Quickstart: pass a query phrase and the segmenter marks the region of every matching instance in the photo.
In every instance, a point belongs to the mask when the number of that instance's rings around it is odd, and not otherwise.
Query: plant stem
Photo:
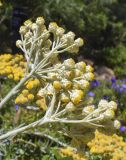
[[[3,140],[10,137],[16,136],[17,134],[22,132],[28,129],[31,129],[37,126],[42,125],[46,123],[51,122],[47,119],[42,118],[40,119],[39,120],[32,123],[26,126],[19,128],[17,128],[4,134],[0,136],[0,140]]]
[[[56,143],[60,145],[60,146],[67,147],[68,147],[68,145],[62,142],[57,138],[51,136],[47,134],[45,134],[41,132],[34,132],[36,133],[31,133],[34,135],[47,138]]]
[[[32,70],[29,74],[22,79],[21,80],[8,94],[4,97],[0,103],[0,110],[6,102],[19,91],[20,87],[32,76],[33,72]]]

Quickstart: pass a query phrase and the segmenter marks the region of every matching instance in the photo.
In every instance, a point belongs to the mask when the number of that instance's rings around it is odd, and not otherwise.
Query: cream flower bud
[[[70,41],[73,41],[75,37],[75,34],[74,33],[70,31],[70,32],[67,33],[66,36]]]
[[[38,17],[36,20],[36,24],[38,25],[42,25],[46,22],[45,21],[43,17]]]
[[[63,64],[64,64],[65,68],[68,69],[74,68],[75,64],[75,61],[71,58],[66,60],[65,60]]]
[[[113,101],[110,101],[108,104],[108,106],[110,109],[117,110],[117,103]]]
[[[56,90],[60,90],[61,88],[61,82],[59,81],[55,81],[53,82],[53,86]]]
[[[19,48],[22,44],[22,41],[21,40],[17,40],[16,42],[16,46]]]
[[[69,112],[71,112],[75,110],[76,108],[72,102],[70,102],[66,105],[65,109]]]
[[[59,27],[58,27],[56,31],[56,35],[58,36],[62,36],[64,34],[65,30],[63,28]]]
[[[107,108],[108,106],[108,101],[103,99],[101,100],[100,101],[98,105],[99,108]]]
[[[50,73],[52,72],[48,73],[47,75],[50,80],[54,80],[58,79],[58,73]]]
[[[94,74],[91,72],[89,72],[85,74],[84,73],[83,78],[84,78],[89,81],[95,80],[94,79]]]
[[[83,46],[84,42],[82,38],[79,38],[75,40],[75,44],[80,47]]]
[[[83,79],[77,82],[79,83],[79,84],[82,89],[86,89],[85,90],[89,88],[90,84],[87,80],[83,80]]]
[[[70,80],[74,78],[74,72],[72,71],[66,71],[64,74],[64,78],[69,79]]]
[[[111,109],[107,109],[104,114],[106,117],[107,118],[111,119],[114,118],[115,114],[115,112]]]
[[[87,115],[93,112],[95,108],[95,106],[94,105],[90,105],[85,107],[84,108],[82,112],[84,115]]]
[[[49,30],[51,32],[55,32],[57,30],[58,26],[55,22],[51,22],[49,25],[48,31]]]
[[[26,20],[24,23],[25,26],[29,28],[31,28],[32,25],[32,21],[30,20]]]
[[[93,67],[89,65],[87,65],[86,68],[86,72],[93,72]]]
[[[28,32],[23,36],[27,39],[31,38],[32,34],[32,32],[28,31],[30,32]]]
[[[61,84],[62,82],[62,87],[65,89],[70,89],[72,86],[72,82],[66,79],[62,79]]]
[[[71,32],[67,32],[69,33],[63,35],[61,39],[61,42],[65,42],[66,40],[67,45],[73,44],[74,42],[75,34],[74,33],[70,31]]]
[[[36,23],[33,23],[31,27],[32,30],[36,30],[38,27]]]
[[[84,92],[81,90],[79,90],[75,89],[75,91],[74,89],[70,95],[71,100],[74,104],[78,104],[82,99],[84,95]]]
[[[21,26],[19,30],[19,33],[24,35],[25,33],[26,35],[27,30],[25,26]]]
[[[80,71],[85,72],[86,68],[86,66],[85,62],[81,61],[83,62],[80,62],[76,63],[75,68],[79,69]]]
[[[74,71],[75,77],[79,77],[82,76],[83,72],[78,69],[74,69]]]
[[[61,93],[60,98],[60,100],[64,103],[68,103],[70,101],[69,94],[65,93]]]
[[[73,45],[69,48],[66,50],[70,53],[78,53],[79,51],[79,47],[78,46],[74,44],[75,45]]]
[[[121,125],[120,121],[116,120],[114,122],[114,127],[117,129],[119,129]]]

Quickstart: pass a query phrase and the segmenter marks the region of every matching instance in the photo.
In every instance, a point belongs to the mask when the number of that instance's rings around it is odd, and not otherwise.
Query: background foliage
[[[11,52],[11,47],[13,52],[17,52],[13,49],[11,41],[15,41],[12,36],[13,34],[17,34],[18,28],[14,30],[12,25],[13,15],[13,11],[14,7],[25,8],[28,17],[33,19],[41,15],[45,17],[47,24],[51,21],[56,21],[60,25],[69,30],[75,32],[77,36],[81,36],[85,41],[85,46],[81,50],[80,54],[84,57],[92,59],[98,65],[105,65],[114,69],[115,73],[119,76],[123,76],[126,75],[126,21],[126,0],[91,0],[93,1],[85,0],[25,0],[25,1],[19,0],[1,0],[0,7],[0,52]],[[0,152],[0,160],[3,156],[6,159],[22,159],[27,159],[28,156],[31,159],[39,159],[41,154],[45,160],[52,159],[61,159],[54,146],[60,147],[58,145],[53,143],[50,140],[47,145],[41,137],[35,139],[26,135],[27,136],[21,137],[16,138],[20,141],[15,141],[10,145],[8,141],[7,150],[8,153]],[[113,89],[113,83],[109,81],[105,82],[100,82],[101,85],[95,88],[92,88],[92,92],[94,92],[96,101],[101,98],[107,98],[119,101],[119,109],[117,114],[126,126],[126,111],[125,106],[126,90],[125,81],[120,81],[116,80],[115,85]],[[13,102],[9,102],[6,107],[7,111],[3,109],[0,118],[0,123],[1,127],[5,128],[13,127],[14,123],[14,119],[12,118],[16,115],[16,111],[13,106]],[[10,90],[13,84],[9,81],[9,82],[2,81],[2,89],[0,93],[2,97]],[[25,113],[22,113],[22,117],[21,122],[26,121],[26,122],[33,121],[35,116],[32,112],[27,117]],[[90,160],[98,160],[103,159],[99,156],[90,155]],[[118,92],[118,85],[121,85],[125,91],[119,90]],[[68,142],[68,139],[63,139],[62,137],[58,136],[64,142]],[[47,152],[43,153],[43,147],[47,146],[46,151]],[[12,106],[12,108],[8,110],[8,106]],[[68,160],[72,158],[62,158]],[[49,133],[54,136],[53,133]],[[29,146],[29,140],[31,144]]]
[[[125,12],[126,8],[126,0],[94,0],[90,1],[86,0],[47,0],[37,0],[33,1],[27,0],[23,1],[19,0],[6,0],[3,4],[2,8],[5,8],[5,10],[10,10],[10,8],[20,7],[25,8],[29,11],[28,16],[34,18],[38,16],[43,15],[47,22],[54,21],[66,28],[67,30],[71,30],[77,34],[77,36],[82,36],[85,40],[85,47],[81,50],[81,54],[87,58],[95,60],[96,64],[104,64],[114,69],[118,75],[126,75],[126,71],[123,67],[123,71],[121,68],[125,65],[126,57],[125,50],[126,52],[126,16]],[[11,29],[11,19],[10,16],[7,16],[6,20],[4,20],[2,24],[9,30]],[[2,41],[8,42],[8,38],[0,40]],[[5,33],[0,27],[0,34]],[[7,12],[2,12],[3,16]],[[7,24],[7,20],[10,24],[10,25]],[[4,48],[1,46],[1,50]],[[11,13],[13,11],[11,8]],[[10,22],[8,20],[9,18]]]

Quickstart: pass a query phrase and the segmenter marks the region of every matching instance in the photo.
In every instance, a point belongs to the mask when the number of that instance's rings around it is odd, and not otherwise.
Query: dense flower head
[[[10,54],[3,54],[1,55],[0,56],[0,75],[3,76],[8,77],[6,78],[12,79],[16,81],[19,81],[22,77],[23,79],[25,71],[26,63],[24,59],[23,55],[19,54],[14,55]]]
[[[22,51],[26,53],[26,51],[30,52],[26,55],[25,53],[25,57],[28,62],[30,56],[30,62],[29,67],[33,67],[34,60],[39,49],[38,57],[39,55],[39,59],[37,59],[38,62],[47,56],[48,52],[52,50],[55,50],[55,53],[53,53],[53,59],[51,56],[49,59],[50,63],[53,64],[56,62],[58,54],[66,51],[70,53],[78,53],[79,49],[84,43],[83,39],[81,38],[74,38],[76,37],[74,33],[72,32],[65,33],[65,31],[62,27],[58,26],[58,24],[54,22],[52,22],[46,27],[44,18],[42,17],[38,17],[35,22],[32,22],[30,19],[25,21],[23,25],[20,27],[19,32],[21,35],[22,39],[16,41],[16,46],[22,49]],[[25,40],[25,44],[24,42]]]
[[[55,70],[46,74],[44,75],[46,76],[48,80],[48,84],[45,89],[41,88],[43,89],[39,92],[39,95],[43,95],[44,96],[49,95],[53,95],[54,90],[55,90],[62,104],[66,105],[71,102],[74,105],[76,105],[80,103],[85,97],[85,95],[90,86],[90,80],[91,82],[94,78],[93,70],[91,66],[87,65],[82,61],[82,62],[75,63],[75,61],[71,58],[66,60],[62,63],[56,64],[53,68],[57,70],[55,72]],[[87,75],[88,73],[88,77],[87,79]],[[51,92],[52,90],[52,94]]]
[[[37,96],[37,94],[39,90],[41,85],[39,80],[37,79],[33,79],[33,78],[29,80],[28,80],[23,87],[22,90],[18,96],[16,97],[15,102],[16,106],[17,104],[19,105],[23,105],[25,106],[31,104],[39,107],[44,110],[48,109],[47,108],[46,103],[44,97],[41,97]]]
[[[105,154],[103,155],[107,158],[105,159],[117,160],[122,159],[120,160],[125,160],[126,154],[126,144],[123,140],[123,138],[115,134],[111,135],[106,135],[105,133],[99,132],[97,129],[95,133],[95,138],[93,139],[87,144],[90,149],[90,152],[94,154]]]

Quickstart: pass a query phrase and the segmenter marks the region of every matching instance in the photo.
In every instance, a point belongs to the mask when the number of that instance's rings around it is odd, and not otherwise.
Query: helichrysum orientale
[[[104,128],[110,121],[111,127],[120,128],[120,122],[115,119],[115,112],[117,108],[117,104],[113,101],[100,100],[99,105],[94,105],[86,94],[90,86],[90,83],[94,78],[93,68],[89,65],[87,65],[82,61],[77,63],[71,58],[67,59],[62,62],[59,59],[60,53],[67,52],[71,54],[77,54],[80,48],[84,43],[82,38],[76,38],[74,33],[72,32],[65,33],[65,30],[52,21],[46,28],[44,17],[38,17],[35,22],[28,20],[24,22],[23,26],[21,26],[19,31],[21,36],[21,40],[16,40],[16,44],[24,53],[25,61],[24,63],[25,69],[23,69],[23,76],[19,76],[17,77],[21,79],[17,84],[7,95],[0,103],[0,109],[12,96],[18,94],[15,100],[15,104],[22,104],[25,106],[31,102],[36,103],[33,105],[39,106],[45,112],[44,116],[40,119],[26,126],[20,127],[0,136],[0,140],[11,137],[15,135],[28,129],[48,123],[52,123],[56,124],[64,123],[75,125],[81,125],[85,128],[96,128],[100,127]],[[7,74],[8,78],[12,76],[8,75]]]

